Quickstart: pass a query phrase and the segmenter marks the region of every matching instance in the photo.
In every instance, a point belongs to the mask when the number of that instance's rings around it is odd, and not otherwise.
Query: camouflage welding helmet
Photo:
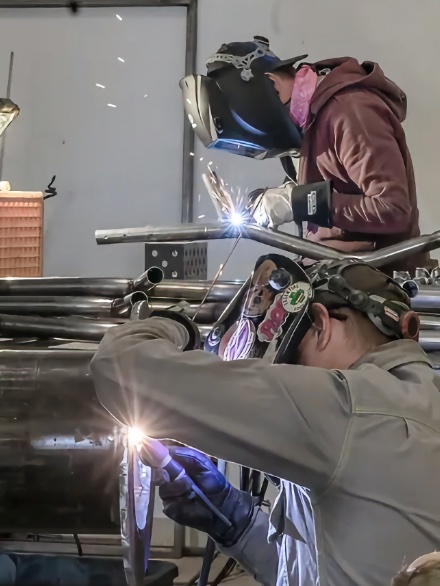
[[[205,350],[217,354],[224,360],[235,360],[247,358],[264,358],[274,363],[292,363],[299,345],[312,323],[310,309],[310,305],[313,300],[313,290],[308,276],[299,264],[284,256],[275,254],[269,254],[258,259],[252,274],[228,306],[205,340]]]
[[[314,290],[314,301],[323,305],[329,310],[333,310],[348,307],[360,311],[386,336],[393,338],[418,339],[419,329],[419,318],[417,313],[411,310],[411,304],[409,295],[396,281],[378,269],[364,262],[353,259],[349,259],[341,261],[322,261],[315,264],[307,272]]]

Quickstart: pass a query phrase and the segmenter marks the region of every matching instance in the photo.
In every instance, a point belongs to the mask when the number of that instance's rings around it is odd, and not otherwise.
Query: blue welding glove
[[[218,470],[209,457],[193,449],[184,447],[171,447],[170,451],[172,458],[182,465],[188,475],[176,481],[163,483],[158,490],[164,505],[164,514],[175,522],[198,530],[208,534],[215,541],[221,545],[228,547],[236,544],[247,528],[251,525],[256,504],[253,497],[249,494],[234,488]],[[192,488],[192,483],[196,484],[215,506],[233,525],[228,528],[223,521],[213,514],[195,494]]]

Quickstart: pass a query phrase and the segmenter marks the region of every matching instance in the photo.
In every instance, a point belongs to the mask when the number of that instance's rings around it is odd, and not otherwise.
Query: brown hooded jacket
[[[355,58],[339,58],[319,62],[313,65],[318,73],[327,73],[319,84],[311,100],[309,116],[304,132],[304,140],[300,155],[299,184],[313,183],[323,180],[331,180],[333,185],[332,204],[332,228],[319,227],[309,223],[305,238],[348,252],[369,251],[382,248],[420,235],[414,171],[402,124],[406,117],[407,101],[404,92],[385,76],[378,64],[370,62],[360,64]],[[429,267],[433,264],[428,255],[418,255],[392,265],[389,270],[412,270],[417,266]]]

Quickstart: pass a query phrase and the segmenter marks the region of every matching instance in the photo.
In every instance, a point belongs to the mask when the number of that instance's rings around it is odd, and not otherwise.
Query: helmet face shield
[[[267,149],[259,143],[260,133],[254,132],[234,117],[220,88],[214,79],[200,75],[190,75],[181,80],[180,85],[183,96],[185,112],[196,135],[205,147],[221,150],[248,157],[262,159],[267,156]]]
[[[241,76],[239,71],[232,66],[216,71],[212,77],[197,75],[190,75],[181,80],[180,85],[182,90],[185,110],[194,131],[206,148],[213,148],[252,158],[260,159],[284,156],[298,151],[302,143],[301,134],[293,123],[287,110],[280,100],[271,80],[263,73],[257,73],[245,82]]]
[[[224,360],[234,360],[248,358],[262,358],[274,363],[294,363],[298,347],[312,323],[310,308],[313,298],[313,289],[307,275],[299,265],[290,259],[281,255],[271,254],[259,258],[251,276],[236,295],[205,340],[205,350],[217,354]]]

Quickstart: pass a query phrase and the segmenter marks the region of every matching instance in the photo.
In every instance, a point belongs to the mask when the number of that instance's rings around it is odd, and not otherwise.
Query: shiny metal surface
[[[432,286],[417,285],[417,294],[411,299],[411,304],[412,308],[416,311],[430,313],[440,313],[440,288]]]
[[[237,238],[239,234],[245,238],[266,244],[294,254],[306,256],[315,259],[344,259],[347,255],[330,248],[292,236],[257,226],[247,226],[242,231],[227,224],[219,224],[193,225],[189,224],[176,227],[150,227],[108,230],[98,230],[94,233],[98,244],[108,244],[142,242],[168,242],[191,241],[205,241],[222,239]]]
[[[151,490],[152,474],[151,468],[141,462],[137,448],[130,440],[130,435],[126,427],[122,432],[124,453],[120,468],[120,480],[119,503],[121,534],[121,541],[126,579],[129,586],[137,586],[143,584],[150,554],[151,528],[154,503],[154,491]]]
[[[0,297],[0,314],[25,315],[54,316],[63,316],[74,315],[99,318],[115,317],[128,318],[130,314],[133,304],[146,298],[146,294],[140,291],[136,291],[116,300],[110,299],[77,296],[73,297],[65,296],[50,297],[36,296],[12,296]]]
[[[440,230],[430,234],[424,235],[406,241],[371,253],[363,253],[355,256],[377,267],[384,266],[418,253],[427,252],[440,248]]]
[[[148,269],[137,278],[133,282],[133,286],[135,290],[141,290],[145,292],[149,291],[156,285],[162,282],[164,278],[164,273],[161,268],[157,267],[151,267]]]
[[[420,319],[420,328],[424,330],[436,330],[436,331],[440,330],[440,314],[431,314],[433,315],[421,314],[419,315]],[[438,312],[440,312],[440,307],[438,307]]]
[[[415,253],[428,252],[440,247],[440,231],[409,240],[371,253],[362,253],[355,255],[350,255],[322,245],[277,231],[253,225],[247,225],[245,229],[234,228],[227,224],[188,225],[174,227],[150,227],[107,230],[98,230],[94,233],[98,244],[108,244],[138,242],[158,242],[191,241],[197,240],[204,241],[219,239],[237,238],[239,234],[243,237],[301,256],[317,260],[330,259],[340,260],[348,258],[358,258],[378,267],[383,266],[410,256]]]
[[[98,402],[89,373],[89,364],[94,352],[75,350],[33,350],[0,350],[1,393],[0,400],[0,532],[50,532],[71,533],[76,532],[99,533],[119,531],[117,518],[112,512],[118,501],[118,471],[123,452],[114,440],[114,422]]]
[[[440,332],[432,330],[420,330],[419,342],[424,350],[429,353],[435,351],[440,351]]]
[[[57,339],[99,342],[108,329],[124,322],[122,321],[99,321],[78,317],[62,317],[58,318],[54,317],[18,316],[0,314],[0,336],[5,337],[35,337],[41,339]]]
[[[109,298],[116,298],[123,297],[132,291],[132,281],[128,279],[104,278],[72,277],[53,277],[31,278],[20,278],[8,277],[6,278],[0,278],[0,296],[10,295],[59,296],[89,296]]]
[[[211,286],[212,281],[173,280],[165,280],[153,288],[149,293],[149,297],[164,299],[172,299],[192,301],[201,301],[205,296]],[[244,282],[241,281],[217,281],[211,291],[207,299],[208,302],[214,301],[229,302],[237,292]]]

